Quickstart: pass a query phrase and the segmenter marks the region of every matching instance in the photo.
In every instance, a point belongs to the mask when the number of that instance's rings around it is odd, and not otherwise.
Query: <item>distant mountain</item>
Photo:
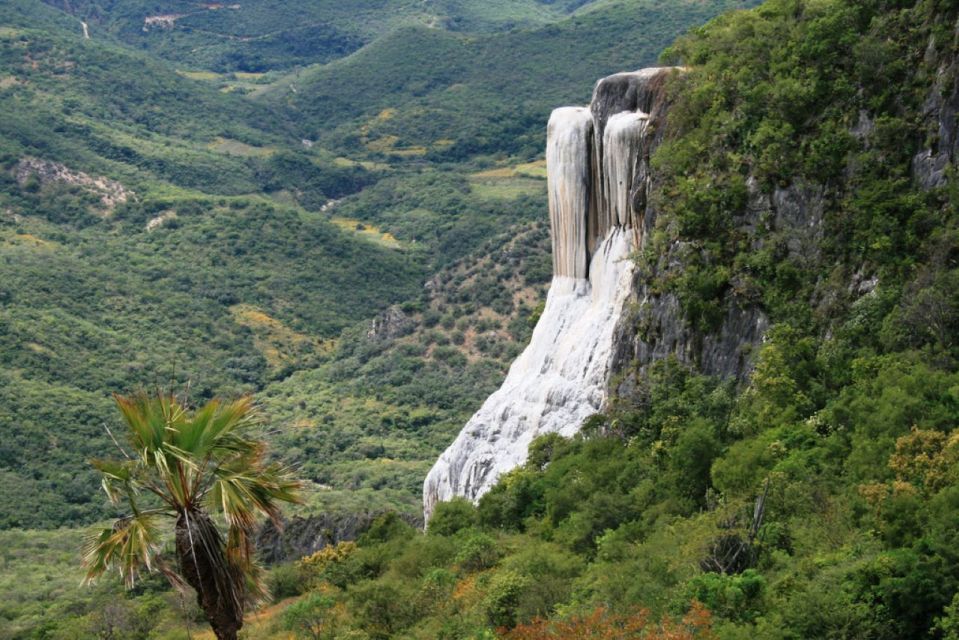
[[[458,161],[477,154],[509,153],[532,157],[542,153],[544,124],[556,104],[587,102],[594,80],[607,74],[653,65],[662,49],[681,33],[724,10],[756,5],[753,0],[718,0],[713,2],[649,0],[611,0],[593,4],[554,24],[504,33],[471,35],[413,25],[390,33],[343,60],[304,69],[273,83],[267,99],[289,107],[309,134],[339,148],[365,148],[390,156],[426,155],[435,161]]]
[[[347,2],[312,0],[291,3],[283,0],[258,0],[251,2],[212,2],[200,3],[183,0],[148,1],[144,0],[44,0],[49,4],[87,22],[94,33],[102,32],[131,46],[192,69],[204,69],[219,72],[262,72],[315,63],[323,63],[345,56],[397,27],[415,25],[459,32],[494,32],[555,22],[590,1],[499,0],[480,2],[461,0],[430,0],[422,3],[405,0],[354,0]]]

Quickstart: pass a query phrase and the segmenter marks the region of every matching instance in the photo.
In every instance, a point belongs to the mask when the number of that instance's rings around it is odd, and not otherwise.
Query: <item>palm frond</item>
[[[246,596],[248,601],[255,604],[261,603],[269,599],[269,591],[264,581],[262,568],[256,561],[254,543],[250,532],[238,527],[229,527],[227,541],[227,560],[244,575],[246,580]]]
[[[244,454],[254,451],[259,445],[256,441],[246,438],[243,432],[260,421],[260,416],[251,398],[245,397],[220,408],[218,412],[214,415],[205,432],[204,447],[213,457],[222,457],[231,455]]]
[[[175,412],[168,406],[176,401],[170,396],[159,394],[148,394],[143,391],[130,396],[115,395],[114,399],[125,421],[130,429],[131,442],[136,450],[142,455],[148,456],[161,446],[164,438],[164,434],[168,421],[168,416],[172,416]]]
[[[278,525],[280,513],[279,502],[297,503],[300,499],[298,493],[302,484],[291,476],[286,468],[274,464],[264,465],[257,459],[242,457],[221,465],[212,472],[214,480],[207,496],[207,503],[212,510],[221,512],[231,526],[252,527],[257,515],[265,515]]]
[[[137,485],[135,479],[136,461],[91,460],[91,464],[102,474],[101,486],[112,504],[117,504],[122,497],[131,497],[136,493]]]
[[[190,418],[185,420],[173,438],[171,443],[182,450],[188,452],[197,457],[203,457],[206,453],[205,440],[207,440],[210,424],[220,407],[219,400],[213,399],[195,412]]]
[[[90,582],[112,568],[117,569],[128,587],[132,587],[141,569],[152,571],[155,565],[155,558],[160,553],[157,540],[156,513],[150,512],[137,514],[117,520],[112,527],[104,528],[90,537],[84,546],[83,554],[87,572],[85,581]]]

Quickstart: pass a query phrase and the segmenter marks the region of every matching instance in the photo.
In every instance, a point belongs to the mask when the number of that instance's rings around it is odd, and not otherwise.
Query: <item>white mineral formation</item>
[[[567,437],[576,433],[586,418],[605,409],[615,329],[632,288],[633,264],[629,257],[636,245],[636,194],[647,187],[639,169],[643,160],[650,96],[656,91],[650,85],[663,69],[616,75],[599,81],[590,108],[565,107],[552,112],[547,131],[547,169],[554,275],[544,310],[528,346],[511,367],[505,382],[480,408],[432,468],[424,484],[424,510],[427,521],[437,503],[460,495],[475,501],[494,485],[499,476],[526,462],[530,442],[539,435],[555,432]]]
[[[588,268],[586,229],[590,199],[590,168],[589,159],[593,129],[592,116],[587,108],[566,107],[554,110],[548,125],[546,154],[548,181],[548,191],[554,270],[554,276],[567,276],[581,279],[586,277]]]
[[[642,146],[644,140],[648,118],[645,114],[624,112],[610,116],[604,134],[602,188],[607,209],[607,228],[622,227],[633,227],[632,210],[632,192],[639,165]],[[645,188],[645,185],[635,185],[635,188]]]

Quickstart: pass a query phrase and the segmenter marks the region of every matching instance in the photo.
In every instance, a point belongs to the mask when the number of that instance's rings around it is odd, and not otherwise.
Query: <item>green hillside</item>
[[[309,68],[277,82],[269,94],[273,101],[289,106],[309,135],[338,148],[363,148],[384,156],[458,161],[479,154],[509,153],[531,158],[542,153],[544,125],[552,109],[563,104],[588,102],[593,82],[609,73],[652,65],[663,48],[691,25],[701,23],[722,10],[756,4],[748,1],[724,0],[718,2],[641,0],[615,0],[584,10],[559,23],[535,29],[483,36],[454,33],[416,26],[395,31],[346,58],[324,66]]]
[[[11,0],[0,5],[0,542],[0,638],[200,638],[196,611],[157,577],[125,595],[108,579],[93,589],[77,587],[76,550],[86,525],[111,514],[86,463],[111,445],[105,429],[119,422],[109,394],[157,384],[189,389],[193,399],[252,392],[266,413],[271,451],[307,481],[307,502],[296,514],[354,515],[387,509],[416,516],[424,473],[526,344],[550,279],[542,146],[549,109],[586,100],[597,77],[654,63],[673,39],[725,9],[757,4],[732,0],[549,2],[261,2],[216,8],[192,3]],[[913,158],[952,143],[930,118],[930,106],[955,94],[957,8],[942,0],[772,0],[758,8],[725,16],[680,38],[660,60],[691,67],[672,87],[668,137],[653,159],[661,217],[641,262],[648,267],[678,246],[686,250],[683,273],[650,270],[646,286],[656,295],[676,295],[687,324],[703,334],[715,329],[730,298],[762,306],[773,323],[750,382],[740,387],[665,360],[572,440],[538,440],[528,466],[509,475],[475,508],[460,501],[441,508],[428,536],[387,515],[358,542],[270,572],[276,602],[249,621],[249,638],[287,637],[295,616],[321,616],[350,638],[552,638],[646,626],[648,638],[957,638],[959,618],[956,546],[959,280],[953,167],[944,186],[922,189]],[[749,207],[754,189],[766,195],[798,189],[822,194],[821,234],[806,246]],[[179,14],[170,27],[144,18]]]
[[[281,617],[291,626],[310,611],[328,616],[325,623],[374,638],[788,638],[953,639],[959,630],[959,575],[955,524],[959,515],[959,372],[956,336],[959,329],[957,205],[954,168],[948,164],[942,184],[930,181],[921,164],[924,148],[943,153],[954,146],[958,12],[952,3],[771,0],[754,10],[726,15],[676,42],[664,59],[690,66],[673,84],[667,138],[651,159],[660,179],[653,195],[663,211],[643,258],[651,293],[677,295],[687,324],[704,334],[717,328],[723,306],[734,296],[762,305],[773,321],[746,385],[702,375],[672,358],[658,362],[571,440],[549,435],[534,442],[526,466],[506,475],[476,506],[461,500],[439,505],[426,536],[389,517],[374,525],[356,548],[345,545],[278,571],[304,596]],[[757,194],[787,194],[799,190],[821,194],[821,206],[798,205],[793,222],[766,220],[750,201]],[[673,247],[689,248],[682,274],[655,265]],[[280,637],[282,626],[257,625],[262,637]],[[803,229],[818,228],[810,245],[796,242]]]
[[[345,56],[397,27],[419,25],[435,29],[468,32],[494,32],[549,23],[561,19],[580,5],[589,4],[589,0],[573,2],[544,2],[540,0],[500,0],[477,3],[460,0],[431,0],[427,2],[404,0],[356,0],[346,3],[327,0],[311,0],[293,3],[271,0],[237,3],[200,3],[177,0],[159,2],[106,0],[46,0],[47,4],[66,11],[87,22],[93,37],[106,36],[188,68],[225,73],[236,72],[259,73],[330,61]]]
[[[88,521],[104,512],[85,462],[108,441],[102,425],[110,420],[110,392],[156,383],[191,384],[196,397],[261,389],[267,382],[327,356],[340,330],[416,293],[426,271],[416,252],[378,244],[298,205],[314,207],[373,182],[376,176],[358,166],[339,163],[329,154],[303,148],[278,113],[182,77],[163,64],[112,45],[82,39],[49,21],[43,30],[7,26],[0,34],[0,279],[0,351],[4,440],[0,464],[5,478],[1,509],[3,526],[48,526]],[[1,11],[13,25],[44,11],[26,3],[9,3]],[[38,497],[33,504],[22,501],[24,493]]]

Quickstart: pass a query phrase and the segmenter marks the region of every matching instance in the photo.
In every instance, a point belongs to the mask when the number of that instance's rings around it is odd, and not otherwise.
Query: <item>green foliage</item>
[[[762,599],[766,586],[765,579],[754,570],[750,569],[739,575],[734,576],[712,573],[706,573],[696,577],[688,583],[687,596],[684,601],[695,600],[703,604],[713,613],[727,619],[740,622],[753,622],[763,607]]]
[[[449,501],[438,504],[429,524],[429,534],[448,536],[452,535],[463,529],[467,529],[476,523],[476,509],[471,502],[463,498],[455,498]]]
[[[936,202],[913,185],[910,163],[927,135],[914,117],[931,84],[913,43],[931,28],[928,2],[901,7],[871,1],[853,6],[840,2],[813,3],[773,0],[757,10],[728,14],[676,42],[663,57],[691,66],[672,83],[675,102],[665,143],[658,149],[652,162],[664,180],[654,197],[665,213],[653,253],[662,252],[678,239],[690,248],[689,265],[681,275],[659,275],[657,285],[678,294],[691,327],[705,331],[716,327],[723,304],[732,297],[760,299],[777,320],[805,325],[808,312],[797,301],[842,293],[822,291],[837,262],[883,274],[880,278],[899,282],[934,225]],[[747,229],[737,221],[769,197],[792,196],[804,199],[807,215],[821,206],[823,237],[804,239],[789,219],[763,220]],[[750,64],[732,64],[732,60],[751,60]]]
[[[949,606],[944,609],[944,615],[936,620],[936,629],[942,633],[943,640],[955,640],[959,639],[959,592],[957,592]]]
[[[572,99],[588,100],[588,90],[598,78],[618,70],[639,68],[653,62],[663,46],[683,31],[722,10],[753,4],[749,2],[665,2],[658,0],[618,0],[600,3],[554,25],[477,37],[417,26],[396,30],[345,59],[330,65],[306,69],[298,78],[296,94],[285,84],[274,87],[270,99],[290,104],[318,136],[344,147],[397,137],[391,147],[398,150],[422,148],[436,160],[457,161],[480,154],[506,153],[533,158],[542,152],[542,124],[551,109]],[[377,117],[387,108],[393,115],[387,119]],[[365,125],[364,136],[356,134]]]
[[[307,640],[331,640],[336,637],[338,624],[337,613],[334,609],[336,602],[332,597],[316,593],[311,593],[304,598],[289,606],[283,611],[280,625],[282,629],[293,632],[295,638],[303,638]]]
[[[488,535],[481,533],[473,533],[465,536],[460,550],[456,556],[455,561],[464,571],[473,572],[489,568],[496,564],[500,554],[495,540]]]
[[[308,586],[308,581],[304,571],[292,563],[287,563],[273,567],[269,573],[266,583],[268,591],[274,601],[278,601],[303,594]]]
[[[358,626],[375,640],[388,640],[411,625],[414,620],[415,611],[412,606],[406,586],[395,579],[362,583],[351,589],[352,607],[358,620]]]
[[[485,611],[488,622],[494,627],[504,627],[509,628],[515,626],[518,621],[518,611],[523,593],[530,585],[531,579],[513,571],[506,570],[495,574],[490,580],[484,602]]]

